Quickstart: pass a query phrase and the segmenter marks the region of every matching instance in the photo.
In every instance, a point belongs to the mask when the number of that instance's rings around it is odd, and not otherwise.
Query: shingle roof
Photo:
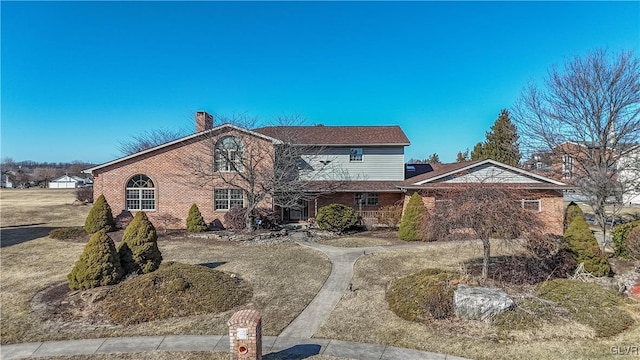
[[[410,141],[399,126],[273,126],[260,128],[253,130],[258,133],[281,140],[286,142],[290,141],[296,144],[305,145],[410,145]]]
[[[414,184],[418,182],[426,180],[437,177],[441,175],[461,169],[474,164],[482,162],[484,160],[475,160],[473,161],[466,161],[453,163],[441,164],[432,164],[433,171],[429,172],[406,179],[402,184],[410,185]]]

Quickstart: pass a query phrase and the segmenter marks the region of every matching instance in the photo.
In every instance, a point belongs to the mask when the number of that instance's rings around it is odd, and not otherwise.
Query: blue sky
[[[307,118],[308,124],[343,125],[401,125],[413,144],[406,149],[406,158],[424,158],[435,151],[443,161],[454,161],[456,153],[482,140],[502,109],[511,107],[528,81],[540,81],[553,64],[560,65],[571,56],[585,54],[597,48],[607,48],[613,53],[624,50],[640,51],[640,1],[631,2],[223,2],[2,2],[1,6],[1,156],[21,160],[60,162],[76,160],[99,163],[119,157],[118,143],[150,128],[193,130],[194,114],[197,109],[219,114],[246,113],[267,123],[282,114],[299,114]]]

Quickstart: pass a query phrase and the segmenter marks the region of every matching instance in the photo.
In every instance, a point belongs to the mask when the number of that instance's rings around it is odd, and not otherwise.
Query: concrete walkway
[[[332,264],[332,271],[323,286],[305,310],[284,329],[278,337],[263,337],[263,352],[265,360],[286,359],[303,359],[316,355],[322,355],[365,360],[374,359],[381,360],[404,359],[409,360],[420,359],[429,360],[464,359],[459,357],[383,345],[348,342],[337,340],[311,338],[330,315],[334,308],[348,289],[353,275],[353,266],[359,257],[375,252],[418,247],[425,244],[418,244],[353,248],[334,247],[310,242],[302,242],[298,244],[316,249],[326,254]],[[0,359],[15,359],[35,357],[105,353],[160,351],[212,351],[229,352],[229,336],[155,336],[40,342],[5,345],[0,348]]]
[[[78,355],[159,351],[206,351],[229,352],[229,341],[228,336],[216,336],[150,336],[119,338],[110,338],[40,342],[6,345],[0,347],[0,359],[4,360],[71,355]],[[321,355],[363,360],[464,360],[464,358],[440,354],[375,344],[355,343],[336,340],[320,339],[300,339],[265,336],[263,340],[263,360],[285,359],[290,360],[304,359],[316,355]]]
[[[388,250],[392,250],[411,247],[415,247],[417,245],[407,245],[385,246],[354,248],[346,248],[329,246],[310,242],[299,242],[300,245],[307,246],[318,250],[324,253],[330,260],[332,264],[332,271],[323,286],[312,301],[295,320],[291,322],[288,327],[283,330],[280,336],[286,338],[310,338],[314,335],[329,316],[334,308],[348,289],[350,283],[353,275],[353,267],[358,258],[366,254]]]

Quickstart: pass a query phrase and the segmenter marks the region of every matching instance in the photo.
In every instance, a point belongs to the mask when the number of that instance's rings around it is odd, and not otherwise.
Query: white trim
[[[123,157],[110,161],[88,169],[82,170],[83,173],[88,173],[90,174],[95,170],[105,167],[149,153],[165,147],[177,144],[201,136],[206,135],[224,128],[229,128],[255,136],[272,142],[275,144],[282,144],[282,141],[247,129],[245,129],[235,125],[226,123],[205,131],[195,133],[151,148]]]
[[[498,166],[503,167],[514,172],[528,176],[539,180],[557,185],[567,185],[561,182],[532,173],[494,160],[487,159],[485,160],[471,164],[462,168],[455,169],[435,177],[424,180],[411,184],[412,185],[421,185],[432,182],[439,179],[449,176],[456,173],[471,169],[488,163]]]

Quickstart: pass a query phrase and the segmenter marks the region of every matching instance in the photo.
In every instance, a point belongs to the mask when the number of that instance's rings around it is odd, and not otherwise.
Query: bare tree
[[[124,156],[129,155],[152,148],[156,146],[170,142],[180,138],[186,135],[186,132],[182,130],[158,129],[154,129],[150,130],[147,130],[137,135],[134,135],[131,139],[125,140],[119,142],[119,150]]]
[[[436,205],[427,215],[423,224],[423,229],[426,240],[430,241],[457,236],[465,233],[475,238],[480,239],[483,245],[483,257],[482,278],[487,278],[490,258],[491,238],[501,238],[507,240],[519,238],[528,239],[543,232],[542,224],[536,213],[526,209],[521,199],[526,198],[519,190],[510,188],[505,184],[488,184],[479,183],[471,185],[464,185],[454,188],[439,190]]]
[[[235,114],[229,117],[216,116],[217,122],[232,124],[237,130],[222,136],[214,132],[209,132],[200,151],[180,160],[193,175],[193,180],[200,186],[207,187],[215,191],[215,184],[222,182],[232,189],[241,190],[227,196],[241,196],[244,200],[239,202],[246,208],[245,215],[246,230],[252,231],[255,227],[255,218],[259,205],[269,199],[272,205],[287,208],[299,207],[303,200],[308,200],[313,196],[311,182],[321,179],[331,166],[331,160],[315,161],[323,155],[323,148],[301,144],[297,139],[300,129],[294,125],[302,123],[303,119],[298,116],[283,116],[276,119],[276,126],[272,127],[269,136],[263,136],[259,133],[245,130],[254,128],[258,120],[243,114]],[[331,186],[337,187],[340,183],[334,181]],[[332,190],[325,187],[324,191]]]
[[[640,138],[640,62],[631,52],[623,52],[612,57],[604,50],[597,50],[582,58],[577,56],[566,62],[563,69],[553,67],[544,81],[544,87],[538,88],[532,83],[524,90],[519,101],[513,111],[515,121],[518,125],[523,141],[530,153],[538,151],[554,151],[555,157],[565,161],[565,171],[587,199],[602,230],[606,245],[606,219],[619,208],[621,195],[640,183],[639,162],[623,160],[628,157]],[[635,175],[619,177],[620,172]]]

